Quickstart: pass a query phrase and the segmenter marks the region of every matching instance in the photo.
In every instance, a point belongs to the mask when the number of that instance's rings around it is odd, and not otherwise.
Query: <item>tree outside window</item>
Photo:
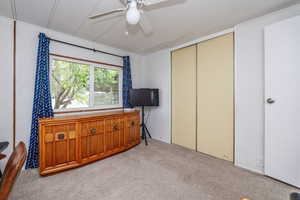
[[[56,110],[81,108],[90,107],[104,107],[115,106],[121,104],[120,100],[121,94],[121,83],[120,76],[122,71],[120,70],[83,63],[78,63],[65,60],[52,59],[51,68],[51,92],[53,107]]]

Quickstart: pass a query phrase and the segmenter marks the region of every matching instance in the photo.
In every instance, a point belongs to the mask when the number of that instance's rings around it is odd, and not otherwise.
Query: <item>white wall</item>
[[[264,172],[264,100],[264,40],[263,31],[265,26],[285,19],[293,16],[300,15],[300,4],[294,6],[245,22],[236,26],[235,28],[236,74],[236,137],[236,149],[235,153],[236,161],[236,165],[255,171],[262,173]]]
[[[171,104],[170,105],[171,97],[170,98],[171,90],[171,80],[170,75],[171,73],[170,68],[171,64],[170,55],[170,50],[163,50],[146,56],[144,65],[145,65],[144,73],[143,78],[144,76],[144,81],[143,86],[149,88],[159,88],[159,98],[160,107],[152,107],[148,108],[146,114],[150,113],[147,125],[151,134],[153,138],[169,143],[171,142],[171,126],[170,122],[171,122],[170,108]]]
[[[99,44],[97,44],[75,37],[26,23],[17,21],[17,49],[16,53],[17,57],[16,62],[16,91],[17,95],[16,102],[16,142],[23,141],[28,144],[30,136],[31,120],[35,77],[36,61],[38,42],[38,33],[43,32],[48,36],[56,39],[106,51],[122,55],[131,55],[133,85],[136,86],[143,82],[143,78],[138,75],[141,73],[143,62],[143,57],[138,55],[127,52]],[[12,145],[12,21],[6,18],[0,17],[0,28],[1,32],[0,37],[0,91],[1,95],[0,104],[0,141],[8,140]],[[116,64],[122,64],[122,59],[117,57],[94,52],[53,42],[50,42],[50,52],[70,56],[71,56]],[[13,146],[10,146],[9,150],[4,152],[9,154]],[[3,163],[1,163],[2,167],[3,169]]]
[[[124,55],[131,54],[132,66],[133,87],[137,88],[141,87],[160,88],[160,107],[150,109],[152,110],[148,124],[151,133],[153,137],[168,143],[170,142],[171,131],[170,96],[171,87],[170,80],[171,71],[170,54],[170,49],[164,50],[144,56],[140,56],[91,42],[36,26],[21,22],[17,24],[17,141],[22,140],[28,142],[30,129],[32,104],[38,33],[43,32],[50,36],[58,39],[105,50],[115,53]],[[236,165],[258,172],[263,172],[264,148],[264,101],[263,28],[267,25],[296,15],[300,15],[300,4],[270,14],[235,26],[236,50],[236,75],[235,79],[236,85],[236,124],[235,141],[236,147],[235,151]],[[0,17],[0,94],[0,141],[7,140],[11,142],[12,136],[12,22],[6,18]],[[120,60],[108,56],[58,44],[51,43],[51,52],[72,56],[83,57],[96,60],[120,64]]]
[[[148,108],[146,114],[147,116],[150,110],[150,116],[148,120],[147,126],[149,127],[151,134],[155,139],[160,140],[167,143],[171,143],[171,51],[180,48],[187,46],[215,37],[232,32],[234,29],[228,29],[221,32],[209,35],[187,43],[168,49],[166,49],[153,53],[145,55],[144,62],[141,72],[143,78],[144,76],[144,81],[140,85],[141,87],[152,88],[160,88],[160,106],[158,107]]]
[[[8,141],[12,144],[12,125],[13,127],[12,118],[12,92],[13,94],[12,85],[12,78],[12,40],[11,40],[13,32],[13,23],[5,18],[0,18],[0,28],[1,32],[0,37],[0,141]],[[5,154],[9,154],[13,147],[9,147],[6,151],[2,152]],[[3,166],[3,162],[0,162],[0,168],[2,164]]]
[[[235,34],[235,55],[236,59],[235,70],[235,81],[236,89],[235,93],[236,103],[235,138],[235,165],[263,174],[264,168],[263,164],[264,160],[264,71],[264,64],[263,28],[267,25],[296,15],[300,15],[300,4],[294,6],[242,23],[238,25],[234,28]],[[144,87],[157,87],[164,90],[170,87],[170,81],[165,81],[170,79],[171,74],[170,51],[175,49],[205,40],[232,31],[233,29],[229,29],[219,33],[213,34],[185,44],[169,49],[146,55],[144,69],[143,73],[146,80]],[[163,105],[155,110],[155,114],[149,122],[152,129],[155,130],[155,138],[160,139],[165,142],[169,142],[171,133],[170,128],[171,121],[170,117],[170,105]],[[163,98],[170,99],[170,91],[164,94]],[[169,116],[159,115],[163,112]]]

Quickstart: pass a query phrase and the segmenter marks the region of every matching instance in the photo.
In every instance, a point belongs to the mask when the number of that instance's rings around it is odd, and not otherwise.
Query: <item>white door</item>
[[[265,28],[265,171],[266,175],[290,184],[300,187],[300,15],[269,26]]]

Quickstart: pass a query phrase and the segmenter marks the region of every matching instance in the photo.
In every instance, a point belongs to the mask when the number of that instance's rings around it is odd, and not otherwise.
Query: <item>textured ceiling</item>
[[[299,0],[171,0],[151,7],[144,10],[153,27],[153,33],[149,35],[145,35],[139,26],[128,26],[122,14],[117,14],[96,20],[91,20],[87,17],[98,12],[103,12],[124,6],[117,0],[0,0],[0,15],[6,16],[11,18],[15,17],[19,20],[38,25],[100,43],[126,50],[138,53],[149,53],[161,49],[175,46],[200,37],[229,28],[241,22],[288,6],[299,2]],[[124,33],[128,31],[128,36]]]

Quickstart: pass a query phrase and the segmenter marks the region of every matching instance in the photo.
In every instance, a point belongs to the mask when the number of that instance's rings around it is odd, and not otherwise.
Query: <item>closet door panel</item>
[[[232,33],[199,43],[197,47],[197,129],[197,151],[205,153],[226,160],[233,161],[233,155],[234,111],[234,53],[233,34]]]
[[[196,45],[177,50],[172,52],[172,143],[180,145],[191,149],[196,150],[196,62]]]

